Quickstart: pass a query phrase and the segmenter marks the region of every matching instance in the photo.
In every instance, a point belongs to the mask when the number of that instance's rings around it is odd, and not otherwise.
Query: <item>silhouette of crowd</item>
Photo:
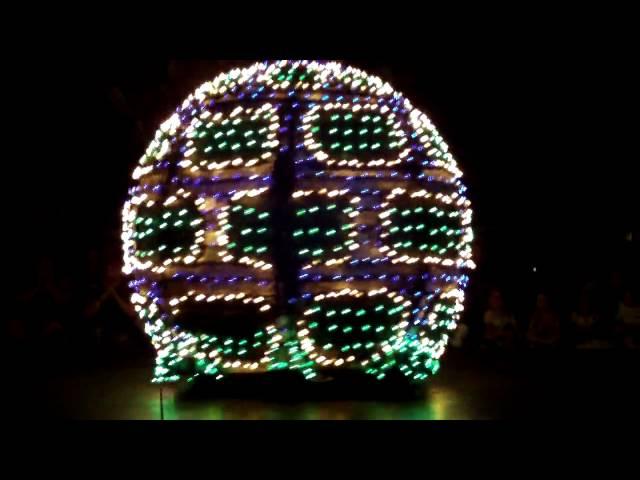
[[[82,353],[88,355],[139,353],[150,347],[142,324],[131,307],[126,279],[121,273],[120,243],[115,235],[99,247],[90,249],[77,267],[54,261],[45,256],[38,258],[34,275],[17,283],[17,290],[7,327],[10,341],[13,346],[31,347],[42,352],[58,355]],[[451,343],[457,347],[478,346],[483,349],[517,350],[524,349],[636,349],[640,347],[640,300],[638,289],[629,276],[613,270],[607,277],[581,286],[573,296],[543,289],[532,290],[533,294],[516,296],[499,287],[487,287],[481,296],[482,289],[472,291],[469,300],[477,307],[466,311]]]
[[[144,334],[144,328],[130,304],[127,280],[121,273],[121,257],[119,253],[119,243],[111,242],[102,247],[93,247],[81,258],[79,264],[65,263],[61,260],[55,261],[44,255],[35,260],[34,274],[18,284],[7,326],[9,339],[13,348],[45,354],[51,359],[72,358],[81,354],[83,358],[118,357],[144,352],[148,347],[148,342]]]
[[[613,270],[607,279],[583,285],[576,296],[554,294],[545,289],[541,289],[523,300],[508,296],[502,288],[492,287],[483,299],[474,299],[484,305],[481,315],[466,314],[460,327],[454,337],[454,344],[459,347],[473,345],[483,348],[511,350],[520,349],[609,349],[613,348],[636,349],[640,347],[640,299],[637,283]]]

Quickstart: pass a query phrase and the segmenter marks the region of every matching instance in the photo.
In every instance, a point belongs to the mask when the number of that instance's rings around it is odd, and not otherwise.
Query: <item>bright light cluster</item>
[[[166,382],[206,375],[218,378],[235,371],[294,369],[312,379],[320,369],[354,367],[381,379],[394,370],[417,382],[437,372],[450,335],[461,315],[468,270],[473,269],[471,207],[458,165],[431,121],[381,79],[334,62],[276,61],[230,71],[200,86],[160,128],[133,172],[133,185],[123,211],[124,273],[131,275],[132,301],[157,351],[154,382]]]

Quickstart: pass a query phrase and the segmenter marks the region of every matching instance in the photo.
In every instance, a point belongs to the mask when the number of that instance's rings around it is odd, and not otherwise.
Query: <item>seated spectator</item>
[[[624,292],[622,274],[618,271],[611,272],[607,282],[599,286],[597,293],[597,312],[600,325],[598,326],[601,336],[611,339],[616,328],[616,320],[620,303]]]
[[[48,287],[48,291],[53,300],[54,308],[50,313],[44,324],[43,333],[45,337],[54,341],[60,341],[66,334],[68,326],[71,308],[72,287],[69,278],[63,274],[56,275],[55,284]]]
[[[488,307],[484,314],[483,320],[484,322],[484,339],[490,345],[501,347],[511,347],[515,344],[516,326],[516,322],[513,315],[507,311],[503,300],[502,293],[498,290],[493,290],[490,295]]]
[[[597,335],[596,329],[598,321],[598,316],[593,309],[587,292],[582,292],[578,304],[577,309],[571,313],[571,338],[573,345],[579,348],[588,348],[596,345]]]
[[[530,318],[529,329],[528,327],[527,338],[530,347],[548,347],[557,345],[561,337],[561,329],[559,316],[551,307],[548,297],[544,294],[539,294],[537,298],[536,307]]]
[[[67,287],[67,283],[61,280],[60,276],[55,274],[52,261],[44,257],[37,262],[37,273],[33,283],[27,284],[18,297],[21,319],[24,323],[27,337],[46,344],[51,340],[56,339],[64,329],[63,324],[67,306],[70,298],[70,291]]]
[[[640,305],[638,304],[637,297],[632,291],[628,290],[624,293],[622,302],[619,305],[617,318],[618,324],[618,329],[621,335],[623,344],[625,348],[640,348]]]
[[[85,309],[85,316],[92,324],[98,343],[109,347],[122,346],[131,342],[133,336],[139,333],[138,328],[142,329],[138,317],[133,308],[127,300],[127,289],[120,272],[118,263],[112,262],[107,265],[99,289],[95,290]]]

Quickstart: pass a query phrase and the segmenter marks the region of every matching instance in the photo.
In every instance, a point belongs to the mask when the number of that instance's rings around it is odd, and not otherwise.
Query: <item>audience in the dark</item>
[[[97,347],[120,347],[124,348],[130,346],[134,341],[133,335],[137,332],[130,327],[137,325],[137,316],[128,299],[127,287],[116,262],[109,262],[106,267],[101,279],[92,292],[86,299],[86,303],[84,311],[84,316],[91,331]]]
[[[640,305],[638,302],[637,293],[630,290],[625,290],[622,300],[619,304],[617,315],[617,331],[622,341],[623,347],[631,349],[640,348]]]
[[[82,267],[75,270],[73,265],[55,265],[45,257],[35,263],[36,275],[17,282],[12,308],[12,314],[6,323],[6,328],[12,348],[24,348],[46,354],[53,354],[56,358],[69,357],[79,354],[106,352],[114,353],[144,349],[147,344],[139,321],[128,299],[129,294],[125,279],[120,271],[120,260],[107,249],[90,251]]]
[[[530,347],[551,347],[558,346],[561,338],[561,324],[559,315],[552,307],[550,300],[546,294],[541,293],[537,296],[535,308],[530,317],[529,325],[527,333],[527,342]]]
[[[591,300],[587,291],[583,290],[580,295],[577,306],[571,313],[570,317],[569,334],[569,344],[578,348],[584,348],[595,347],[598,340],[599,317],[593,308]]]
[[[38,260],[35,278],[24,283],[17,296],[17,308],[10,323],[11,330],[23,338],[39,345],[58,345],[66,332],[66,324],[73,314],[71,310],[71,285],[67,276],[54,270],[54,265],[47,258],[43,257]]]
[[[486,344],[491,346],[511,348],[515,346],[517,330],[517,325],[513,314],[507,310],[502,293],[499,289],[494,289],[491,293],[489,297],[488,307],[483,316],[484,328],[484,339]]]
[[[16,281],[13,313],[5,324],[11,342],[15,345],[28,345],[48,351],[78,348],[95,351],[134,351],[148,345],[141,322],[131,306],[125,277],[120,273],[121,261],[116,252],[117,238],[108,240],[109,247],[90,251],[81,267],[75,270],[64,265],[55,265],[44,257],[36,265],[36,275]],[[479,331],[482,346],[499,349],[514,349],[522,345],[532,347],[606,348],[615,347],[633,349],[640,348],[640,306],[638,293],[619,272],[613,271],[605,285],[591,282],[583,286],[576,298],[564,293],[553,297],[566,300],[565,309],[555,308],[548,294],[538,293],[533,311],[521,307],[526,298],[516,302],[503,290],[493,288],[484,300],[478,295],[477,304],[483,303],[487,309],[463,317],[451,338],[452,345],[460,348],[475,344],[478,337],[472,332]]]

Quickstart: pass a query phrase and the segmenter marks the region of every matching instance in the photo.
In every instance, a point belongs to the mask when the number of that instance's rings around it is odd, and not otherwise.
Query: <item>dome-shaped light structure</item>
[[[439,369],[439,360],[461,314],[468,269],[475,267],[471,259],[471,211],[459,169],[443,140],[425,114],[379,78],[340,64],[305,61],[276,61],[230,71],[201,86],[163,123],[134,171],[130,197],[123,209],[124,272],[131,275],[132,301],[158,353],[154,381],[165,382],[207,374],[221,379],[227,372],[296,369],[310,379],[321,369],[358,368],[381,379],[395,369],[414,381],[423,380]]]

